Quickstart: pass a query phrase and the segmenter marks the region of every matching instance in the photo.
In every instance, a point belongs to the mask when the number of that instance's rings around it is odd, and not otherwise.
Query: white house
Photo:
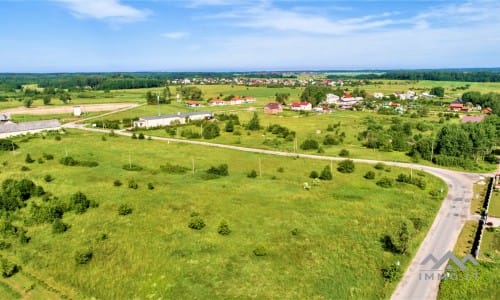
[[[214,115],[210,112],[192,112],[180,113],[180,112],[176,114],[142,117],[138,120],[133,122],[133,127],[147,128],[151,128],[164,126],[168,126],[176,123],[179,124],[184,124],[190,121],[208,119],[212,119]]]
[[[230,105],[237,105],[244,104],[246,102],[245,99],[239,97],[235,97],[233,98],[229,101]]]
[[[73,114],[76,118],[77,117],[81,116],[82,113],[81,108],[80,106],[73,106]]]
[[[340,99],[340,97],[334,94],[329,93],[329,94],[326,95],[326,100],[324,101],[328,104],[337,104],[337,103]]]
[[[225,101],[221,99],[213,99],[209,101],[210,105],[215,106],[221,106],[226,105],[226,101]]]
[[[256,98],[255,98],[251,96],[247,96],[243,97],[243,98],[246,104],[247,103],[252,103],[256,102]]]
[[[47,120],[27,122],[16,123],[8,121],[0,123],[0,138],[4,138],[31,133],[31,134],[40,132],[44,131],[55,130],[61,130],[61,125],[58,120],[54,119],[55,120]]]
[[[305,102],[295,102],[290,105],[291,110],[302,111],[311,111],[312,109],[312,104],[308,102],[304,101]]]

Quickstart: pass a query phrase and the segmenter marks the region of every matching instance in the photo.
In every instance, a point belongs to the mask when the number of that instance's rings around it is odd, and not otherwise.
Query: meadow
[[[43,199],[35,198],[17,213],[14,223],[26,230],[30,240],[25,245],[4,235],[5,240],[12,244],[11,248],[0,250],[0,255],[21,266],[22,272],[0,281],[0,295],[11,295],[10,289],[23,296],[38,295],[42,298],[63,295],[73,298],[125,299],[140,298],[198,299],[263,298],[297,299],[388,298],[397,283],[383,280],[381,269],[399,260],[404,270],[429,227],[441,203],[441,197],[433,197],[430,192],[446,187],[441,180],[422,172],[413,173],[427,183],[425,189],[398,182],[388,188],[377,186],[377,180],[384,177],[393,178],[410,171],[394,167],[375,168],[371,165],[356,164],[354,173],[345,174],[337,171],[338,163],[255,154],[176,143],[142,140],[70,130],[59,138],[52,136],[14,139],[20,148],[13,152],[0,152],[0,160],[3,164],[0,180],[29,178],[42,187],[54,197],[64,200],[79,191],[98,203],[98,207],[89,209],[83,214],[66,212],[62,220],[69,225],[68,231],[58,234],[52,233],[50,224],[30,225],[23,221],[34,202],[43,205]],[[406,256],[385,250],[381,241],[385,235],[394,236],[400,222],[418,219],[419,230],[415,229]],[[333,169],[333,180],[314,181],[309,176],[312,170],[320,172],[326,167]],[[81,161],[98,162],[96,167],[62,165],[58,160],[69,156]],[[229,175],[219,177],[207,176],[206,170],[221,164],[228,164]],[[94,254],[86,264],[75,263],[75,252],[89,249]],[[187,227],[194,216],[202,218],[206,226],[199,231]],[[183,174],[173,174],[160,167],[169,164],[180,166]],[[232,232],[228,235],[218,235],[218,227],[224,219]],[[45,283],[32,286],[27,283],[26,274],[40,279]],[[132,209],[131,215],[119,215],[118,210],[123,203]],[[369,180],[362,177],[369,171],[374,171],[375,179]],[[142,167],[137,171],[124,170],[131,164]],[[247,176],[253,169],[258,174],[255,179]],[[138,185],[137,189],[127,187],[131,180]],[[30,164],[25,161],[28,153],[35,161]],[[51,286],[57,293],[44,290],[44,286]],[[44,160],[48,153],[54,155],[54,160]],[[310,190],[304,189],[304,182],[309,182]],[[50,174],[51,182],[44,180]]]

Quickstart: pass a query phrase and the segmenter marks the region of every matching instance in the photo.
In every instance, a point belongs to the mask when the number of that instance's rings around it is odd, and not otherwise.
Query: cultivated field
[[[15,139],[20,148],[13,152],[0,152],[0,161],[4,161],[0,179],[31,179],[54,196],[50,199],[35,198],[14,215],[13,224],[24,228],[31,239],[24,244],[4,233],[4,240],[12,245],[9,249],[0,250],[0,255],[22,266],[22,272],[1,281],[0,296],[33,294],[43,298],[64,294],[70,297],[109,299],[154,298],[189,299],[264,298],[296,299],[389,298],[396,282],[389,283],[383,279],[381,270],[397,261],[405,268],[429,227],[441,202],[441,197],[430,196],[445,186],[443,182],[427,174],[414,170],[412,175],[427,182],[425,189],[393,181],[393,187],[383,188],[375,183],[383,177],[394,179],[401,173],[409,174],[409,170],[392,167],[375,168],[368,165],[356,164],[354,173],[346,174],[337,171],[338,162],[330,165],[326,162],[252,154],[220,149],[211,149],[200,146],[110,136],[71,130],[59,139],[54,136]],[[52,233],[51,224],[27,224],[34,203],[43,206],[59,200],[64,201],[79,190],[100,205],[81,214],[66,211],[62,220],[70,226],[64,233]],[[407,256],[384,250],[382,239],[387,235],[394,237],[401,221],[418,224],[410,228],[412,237]],[[320,180],[316,186],[308,175],[314,170],[320,172],[325,168],[333,168],[333,180]],[[229,175],[214,178],[206,173],[209,167],[228,163]],[[70,157],[80,161],[99,163],[96,167],[62,165],[58,160]],[[91,259],[85,264],[75,263],[75,252],[83,250],[92,251]],[[195,217],[202,218],[206,226],[199,231],[187,226]],[[225,219],[232,232],[228,235],[218,235],[218,225]],[[27,280],[25,274],[35,276],[56,290],[53,294],[42,284]],[[118,208],[125,203],[133,210],[130,215],[118,215]],[[373,171],[376,179],[370,180],[363,177],[369,171]],[[124,170],[132,164],[143,168],[136,171]],[[128,188],[130,180],[138,184],[138,189]],[[167,167],[168,163],[177,166],[177,174]],[[27,153],[36,161],[30,163],[25,162]],[[256,179],[246,176],[253,170],[257,173]],[[43,159],[48,154],[53,154],[54,160]],[[304,181],[312,187],[304,190]],[[118,179],[123,185],[114,184]],[[53,179],[47,182],[47,174]]]

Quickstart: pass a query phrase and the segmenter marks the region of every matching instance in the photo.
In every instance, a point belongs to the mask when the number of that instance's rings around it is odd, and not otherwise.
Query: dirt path
[[[73,111],[73,105],[69,105],[65,106],[52,106],[34,107],[30,108],[20,107],[3,110],[3,112],[8,113],[12,115],[18,115],[22,114],[33,115],[61,114],[71,114]],[[133,108],[139,106],[139,104],[133,103],[109,103],[107,104],[90,104],[78,105],[81,109],[82,113],[90,112],[109,111],[122,110],[120,109]]]

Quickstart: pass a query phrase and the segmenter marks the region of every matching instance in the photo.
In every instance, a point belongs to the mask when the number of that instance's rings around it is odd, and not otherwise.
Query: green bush
[[[30,171],[31,169],[30,168],[26,166],[22,166],[20,170],[23,171]]]
[[[339,152],[339,156],[342,157],[348,157],[350,154],[348,150],[344,149],[343,149]]]
[[[60,163],[67,166],[74,166],[78,165],[78,161],[71,157],[71,156],[67,156],[60,159]]]
[[[331,171],[330,166],[325,166],[320,175],[319,174],[319,179],[324,180],[332,180],[333,177]]]
[[[202,135],[204,139],[212,139],[220,135],[220,129],[216,123],[210,123],[204,127],[203,130]]]
[[[18,272],[20,268],[15,264],[10,262],[6,259],[2,257],[0,257],[0,266],[2,274],[2,277],[7,278],[12,276]]]
[[[137,139],[137,137],[136,133],[133,133],[131,137],[133,139]]]
[[[227,176],[229,175],[228,170],[228,165],[226,164],[222,164],[217,167],[212,166],[205,172],[208,174],[210,174],[220,176]]]
[[[145,139],[145,137],[143,133],[139,133],[138,138],[138,139],[143,140]]]
[[[247,174],[248,179],[249,178],[256,178],[257,176],[257,172],[255,170],[253,170],[251,171]]]
[[[354,172],[355,169],[355,165],[353,161],[348,159],[339,163],[337,170],[342,173],[350,173]]]
[[[113,183],[114,186],[118,187],[122,185],[122,182],[119,180],[115,180]]]
[[[253,254],[256,256],[266,256],[267,254],[266,248],[262,246],[260,246],[256,247],[253,251]]]
[[[53,160],[54,158],[55,157],[51,154],[43,153],[43,155],[42,155],[45,160]]]
[[[91,203],[89,199],[87,199],[86,195],[79,191],[74,194],[70,197],[69,208],[69,209],[74,211],[78,214],[81,214],[85,212],[91,205]]]
[[[178,165],[174,165],[169,163],[164,164],[166,165],[160,165],[160,170],[167,173],[172,174],[182,174],[186,173],[189,169],[189,168]]]
[[[374,168],[378,170],[383,170],[385,168],[385,164],[381,163],[376,163],[378,164],[375,164]]]
[[[384,188],[389,188],[393,186],[394,182],[394,180],[390,178],[386,177],[382,177],[381,179],[376,182],[377,185]]]
[[[62,233],[68,230],[68,225],[62,222],[61,219],[57,218],[57,220],[56,218],[52,224],[52,233],[58,234],[56,233]]]
[[[375,179],[375,172],[371,171],[368,171],[364,176],[364,178],[368,179],[372,180],[370,179]]]
[[[189,228],[197,230],[200,230],[206,226],[206,225],[202,218],[200,217],[193,217],[190,221],[188,225]]]
[[[228,235],[232,232],[231,231],[228,225],[227,221],[223,220],[222,220],[219,225],[218,229],[218,233],[222,235]]]
[[[141,166],[131,163],[133,164],[126,164],[122,166],[123,169],[129,171],[141,171],[143,168]]]
[[[153,190],[154,189],[154,185],[151,183],[149,183],[148,182],[147,187],[149,190]]]
[[[133,209],[127,204],[121,204],[118,208],[118,214],[122,216],[128,215],[132,213]]]
[[[317,171],[313,170],[310,174],[309,177],[314,179],[319,177],[319,175]]]
[[[382,274],[385,280],[392,282],[398,281],[401,277],[401,271],[398,263],[394,263],[390,265],[383,268],[382,270]]]
[[[304,150],[316,150],[319,148],[319,144],[316,140],[312,139],[307,139],[303,141],[303,142],[300,146],[301,149]]]
[[[128,187],[133,189],[137,189],[138,188],[138,184],[133,180],[130,180],[128,184]]]
[[[86,250],[81,250],[76,252],[74,257],[76,263],[81,265],[83,264],[87,264],[92,259],[93,255],[93,251],[89,249],[84,249]]]
[[[32,158],[30,154],[27,154],[25,158],[25,162],[28,163],[32,163],[36,160],[32,159]]]

